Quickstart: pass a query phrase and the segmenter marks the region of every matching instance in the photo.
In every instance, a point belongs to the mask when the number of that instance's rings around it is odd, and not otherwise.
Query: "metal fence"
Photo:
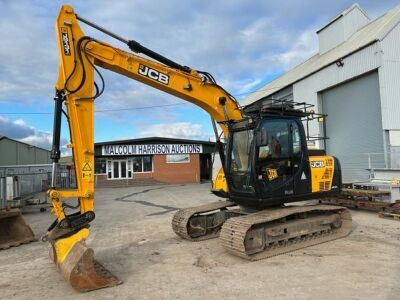
[[[366,158],[368,162],[368,167],[369,169],[373,169],[382,168],[381,163],[384,160],[385,164],[384,168],[391,169],[400,169],[400,147],[398,150],[396,147],[396,150],[392,149],[392,151],[384,153],[366,153],[362,155],[366,157]]]
[[[379,175],[384,177],[381,179],[387,179],[387,176],[397,177],[400,170],[400,147],[395,147],[397,148],[392,148],[390,152],[382,153],[368,153],[364,154],[368,162],[368,167],[370,176],[369,177],[370,181],[378,179]]]
[[[11,202],[16,199],[22,199],[27,198],[37,193],[43,192],[48,190],[51,184],[51,165],[27,165],[23,166],[4,166],[0,167],[0,209],[8,207]],[[68,166],[60,166],[56,178],[56,188],[61,189],[72,189],[76,188],[75,171]]]
[[[3,209],[5,209],[7,206],[6,189],[6,178],[4,177],[0,177],[0,210]]]
[[[397,147],[391,146],[391,151],[388,153],[390,153],[389,158],[389,164],[390,168],[397,169],[399,169],[400,167],[400,147]]]
[[[64,166],[60,166],[58,170],[56,181],[56,187],[59,189],[74,189],[77,187],[76,180],[75,172],[73,169],[67,168]],[[51,178],[51,172],[48,177]]]

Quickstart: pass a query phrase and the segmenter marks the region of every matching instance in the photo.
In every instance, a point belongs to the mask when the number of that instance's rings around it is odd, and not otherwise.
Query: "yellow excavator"
[[[75,13],[71,6],[63,5],[55,24],[59,61],[58,78],[55,87],[56,91],[52,155],[54,183],[60,152],[60,133],[62,114],[68,120],[77,181],[77,190],[57,190],[54,184],[48,192],[56,219],[42,239],[51,243],[53,259],[67,281],[78,291],[86,291],[118,285],[122,282],[93,258],[93,250],[86,245],[90,223],[94,218],[94,102],[104,91],[104,82],[97,66],[113,71],[199,106],[210,114],[216,135],[218,149],[222,167],[213,183],[212,192],[224,199],[196,207],[181,209],[174,214],[171,226],[177,235],[187,240],[201,240],[219,237],[224,248],[229,252],[249,260],[257,260],[347,236],[351,229],[351,216],[347,208],[325,205],[291,206],[286,203],[318,198],[339,193],[341,188],[341,174],[339,161],[321,150],[311,150],[307,148],[308,135],[302,123],[312,119],[322,119],[326,117],[314,113],[309,105],[302,103],[269,100],[242,108],[234,97],[221,87],[210,73],[193,69],[170,60],[132,40],[127,40],[99,26]],[[85,35],[80,27],[79,22],[92,27],[127,45],[132,52],[124,51],[106,43]],[[71,208],[68,198],[78,198],[79,206],[76,212],[67,214],[64,208]],[[95,71],[102,82],[100,86],[94,80]],[[221,129],[224,138],[218,134],[217,123]],[[145,55],[150,58],[141,57],[138,53]]]

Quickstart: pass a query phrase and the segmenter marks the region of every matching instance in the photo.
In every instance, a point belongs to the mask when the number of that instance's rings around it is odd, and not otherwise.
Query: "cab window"
[[[261,125],[258,130],[256,138],[256,169],[258,181],[265,192],[278,189],[292,177],[292,171],[293,143],[292,141],[295,134],[291,126],[292,122],[288,120],[265,120]],[[300,140],[297,129],[297,147],[300,147]]]

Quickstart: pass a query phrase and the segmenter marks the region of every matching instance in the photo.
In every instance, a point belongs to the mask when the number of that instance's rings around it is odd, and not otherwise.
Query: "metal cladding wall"
[[[289,101],[293,101],[293,86],[289,86],[283,89],[278,92],[274,93],[271,97],[266,97],[266,99],[271,99]]]
[[[33,146],[10,139],[6,137],[2,137],[0,140],[0,166],[5,165],[19,165],[42,164],[46,164],[51,163],[50,156],[50,151]]]
[[[343,30],[344,22],[344,18],[341,18],[337,20],[332,24],[326,28],[325,28],[318,34],[319,46],[319,51],[321,54],[326,52],[333,48],[344,41],[344,28]]]
[[[327,142],[327,152],[339,158],[342,167],[343,181],[365,180],[369,178],[368,165],[368,157],[367,153],[381,153],[381,155],[376,155],[372,156],[374,168],[384,167],[385,163],[383,154],[384,150],[384,145],[382,123],[382,119],[380,111],[380,99],[378,73],[376,71],[323,92],[322,93],[322,108],[324,113],[328,114],[327,123],[327,135],[330,139]]]
[[[382,107],[383,123],[383,128],[389,130],[393,129],[398,130],[400,129],[400,49],[400,23],[388,33],[388,34],[380,43],[382,51],[382,65],[379,69],[379,75]]]
[[[317,106],[317,111],[321,111],[319,106],[320,95],[319,91],[322,91],[339,84],[376,69],[380,67],[381,63],[381,51],[378,43],[375,43],[343,59],[343,66],[339,66],[333,64],[306,78],[294,84],[293,87],[294,100],[297,102],[306,102]],[[316,135],[319,131],[319,127],[318,124],[311,124],[311,133]],[[330,115],[327,119],[332,119]]]
[[[340,16],[339,16],[331,23],[321,30],[317,32],[319,36],[319,53],[321,54],[326,52],[338,45],[349,38],[352,34],[362,27],[368,23],[369,19],[365,14],[359,7],[358,5],[353,5]]]
[[[328,113],[327,127],[333,131],[327,133],[332,139],[334,134],[342,134],[336,127],[338,122],[358,129],[365,125],[362,116],[371,112],[368,100],[373,95],[365,95],[368,89],[359,91],[359,96],[368,98],[364,104],[353,99],[347,99],[348,102],[356,101],[355,103],[346,103],[353,111],[348,121],[342,119],[343,114],[337,116],[323,108],[323,95],[330,98],[329,89],[340,91],[338,87],[347,86],[349,95],[355,95],[354,90],[358,87],[354,84],[363,76],[372,76],[376,79],[370,79],[372,86],[367,87],[373,90],[377,100],[374,103],[376,110],[370,122],[379,122],[375,128],[380,130],[374,131],[375,139],[383,147],[373,150],[373,146],[362,149],[350,149],[362,153],[380,152],[379,156],[372,156],[372,167],[377,168],[381,166],[392,167],[400,165],[399,155],[387,154],[400,146],[400,12],[400,5],[394,8],[372,22],[368,22],[368,18],[359,6],[355,4],[335,18],[318,32],[320,45],[319,53],[280,77],[274,80],[246,98],[244,103],[248,104],[261,98],[280,98],[283,91],[293,89],[293,98],[295,102],[307,102],[316,106],[316,111]],[[315,136],[321,133],[322,126],[316,122],[309,124],[310,135]],[[359,173],[352,176],[365,178],[367,165],[358,164],[361,169]],[[358,139],[369,140],[368,125]],[[342,149],[336,150],[345,152],[347,145],[342,145]],[[337,44],[343,37],[346,41]],[[349,163],[357,164],[356,160]],[[290,99],[290,94],[284,96]],[[321,147],[321,142],[315,145]],[[337,46],[328,51],[333,45]],[[386,157],[386,164],[382,163]],[[349,123],[351,119],[355,123]]]

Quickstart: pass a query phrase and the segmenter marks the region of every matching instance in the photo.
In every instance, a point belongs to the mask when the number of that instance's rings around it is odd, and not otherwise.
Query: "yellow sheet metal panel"
[[[334,158],[331,156],[311,156],[309,160],[310,164],[311,171],[312,187],[312,192],[320,192],[327,191],[331,190],[332,186],[333,176],[335,166],[334,163]]]

